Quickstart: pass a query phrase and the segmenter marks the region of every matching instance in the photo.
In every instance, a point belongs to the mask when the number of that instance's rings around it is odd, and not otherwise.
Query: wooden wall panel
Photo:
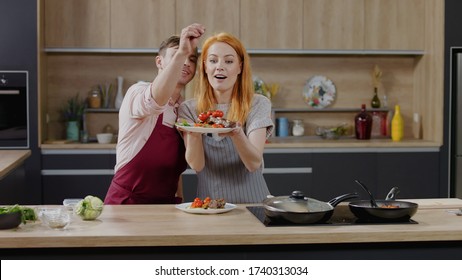
[[[177,33],[181,33],[181,29],[193,23],[202,23],[206,28],[206,32],[199,42],[199,49],[207,37],[220,32],[227,32],[232,34],[237,37],[240,37],[239,28],[240,24],[239,17],[239,0],[176,0],[176,29]]]
[[[304,0],[303,17],[303,48],[307,49],[364,49],[364,0]]]
[[[110,47],[110,0],[45,0],[45,41],[46,47],[79,47],[106,48]]]
[[[117,0],[111,0],[111,48],[158,48],[162,41],[175,33],[175,2],[171,0],[139,0],[135,1]]]
[[[425,18],[425,6],[430,1],[422,0],[367,0],[365,3],[365,49],[399,49],[420,50],[424,49],[425,36]]]
[[[241,39],[247,49],[302,49],[303,45],[303,0],[248,0],[241,1],[240,16],[240,33]]]

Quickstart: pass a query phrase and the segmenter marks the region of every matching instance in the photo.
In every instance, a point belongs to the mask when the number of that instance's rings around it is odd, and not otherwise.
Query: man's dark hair
[[[174,35],[170,37],[162,42],[159,48],[159,55],[165,55],[165,52],[167,48],[169,48],[179,46],[180,41],[180,37],[176,35]]]
[[[159,48],[158,54],[162,56],[164,56],[167,48],[175,47],[179,46],[180,42],[180,37],[176,35],[174,35],[170,37],[162,42]],[[198,53],[198,49],[196,47],[195,52],[196,57]]]

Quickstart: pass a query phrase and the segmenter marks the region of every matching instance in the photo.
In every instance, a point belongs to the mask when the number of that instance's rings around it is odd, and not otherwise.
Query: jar
[[[99,90],[92,90],[89,97],[89,107],[92,108],[100,108],[101,106],[101,94]]]
[[[304,128],[303,121],[298,119],[294,120],[293,119],[292,134],[294,136],[303,136],[304,134]]]

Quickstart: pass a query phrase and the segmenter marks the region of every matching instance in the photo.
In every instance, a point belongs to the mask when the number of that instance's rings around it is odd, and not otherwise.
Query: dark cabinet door
[[[42,176],[43,190],[43,204],[62,204],[65,198],[83,198],[87,195],[91,195],[96,196],[104,200],[113,176],[111,175],[54,175],[52,176]]]
[[[264,158],[264,167],[263,174],[271,195],[277,196],[286,195],[290,195],[292,191],[297,190],[302,191],[307,194],[312,184],[312,165],[311,153],[294,150],[286,153],[268,150],[270,151],[265,151]]]
[[[307,193],[310,189],[312,178],[311,169],[311,154],[304,152],[283,152],[270,150],[265,152],[264,157],[264,165],[263,174],[268,187],[271,194],[277,196],[284,195],[288,195],[294,190],[299,190]],[[183,187],[184,201],[191,201],[196,197],[197,183],[197,177],[194,173],[194,171],[189,170],[182,176],[183,180]]]
[[[190,202],[194,200],[197,196],[197,177],[193,170],[189,169],[182,175],[183,191],[183,201],[186,202]]]
[[[355,183],[355,180],[359,180],[369,187],[372,193],[377,193],[377,157],[376,153],[313,153],[312,157],[313,173],[313,183],[308,192],[309,196],[320,200],[327,201],[335,197],[345,193],[357,192],[363,198],[367,198],[365,192],[359,185]]]
[[[414,152],[409,153],[382,153],[378,154],[378,190],[377,195],[384,198],[391,187],[395,186],[399,187],[400,191],[397,198],[432,198],[441,197],[439,185],[439,153],[435,152]]]
[[[103,153],[99,154],[91,153],[70,154],[62,153],[42,154],[42,204],[61,204],[65,198],[83,198],[87,195],[94,195],[104,200],[113,176],[113,170],[115,163],[115,154],[111,153]]]

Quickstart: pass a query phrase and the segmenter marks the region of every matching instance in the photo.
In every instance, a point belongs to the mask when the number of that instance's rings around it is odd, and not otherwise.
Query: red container
[[[362,103],[361,110],[355,117],[355,131],[356,139],[365,140],[370,139],[371,137],[372,123],[372,117],[366,110],[366,105]]]

